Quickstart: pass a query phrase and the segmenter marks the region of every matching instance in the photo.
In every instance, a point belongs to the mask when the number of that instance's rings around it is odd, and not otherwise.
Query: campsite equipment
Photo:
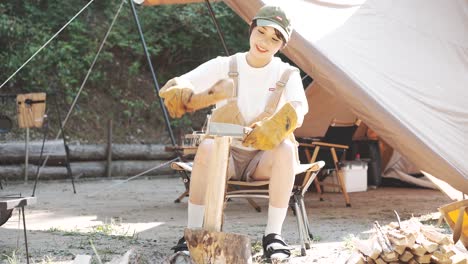
[[[459,239],[468,250],[468,200],[466,199],[460,201],[454,202],[443,206],[439,208],[441,215],[445,220],[452,230],[453,232],[453,240],[455,244]]]
[[[343,173],[343,180],[346,187],[346,190],[348,193],[353,192],[359,192],[367,190],[367,171],[368,167],[367,162],[363,161],[341,161],[340,164],[340,168]],[[340,189],[335,177],[326,177],[323,181],[324,186],[323,190],[326,192],[340,192]],[[331,173],[336,173],[335,171]]]
[[[310,109],[301,127],[294,132],[297,137],[322,137],[331,120],[342,115],[351,116],[348,120],[358,117],[380,136],[383,140],[417,167],[448,183],[464,193],[468,193],[468,164],[465,160],[463,144],[466,140],[467,123],[463,122],[468,116],[466,105],[468,76],[466,66],[467,60],[459,51],[468,49],[468,37],[466,23],[468,16],[467,12],[458,12],[468,8],[467,1],[406,1],[374,0],[345,2],[340,1],[287,1],[259,0],[245,1],[224,0],[244,20],[248,22],[263,5],[275,2],[294,17],[293,24],[297,25],[288,44],[283,53],[315,81],[306,89]]]
[[[23,225],[25,249],[27,263],[29,264],[29,257],[28,246],[27,235],[26,222],[24,206],[31,205],[36,203],[36,197],[24,197],[13,195],[10,196],[4,196],[0,197],[0,226],[2,225],[11,217],[13,209],[17,208],[21,209]]]
[[[394,222],[382,227],[375,220],[374,227],[375,231],[368,240],[361,240],[357,238],[352,239],[355,251],[351,256],[346,263],[412,263],[456,263],[458,264],[467,263],[467,255],[457,248],[448,236],[439,232],[433,225],[425,225],[414,219],[404,221]]]
[[[207,185],[205,215],[204,220],[203,229],[185,229],[184,235],[192,258],[196,263],[251,263],[251,248],[249,236],[221,232],[222,223],[223,219],[222,214],[225,197],[225,191],[227,179],[227,169],[229,157],[229,150],[232,138],[228,136],[214,136],[214,143],[209,166],[207,178],[208,183]]]
[[[46,93],[31,93],[27,94],[18,94],[17,97],[18,124],[20,128],[38,128],[42,127],[45,112],[46,104]]]

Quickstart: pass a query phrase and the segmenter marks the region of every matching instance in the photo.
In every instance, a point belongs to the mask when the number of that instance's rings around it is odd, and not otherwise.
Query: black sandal
[[[266,235],[265,237],[264,235],[262,240],[264,256],[269,259],[271,258],[276,259],[275,255],[278,254],[283,254],[287,256],[285,257],[281,257],[282,259],[286,259],[290,257],[291,255],[290,246],[285,243],[280,235],[273,233]]]
[[[181,252],[187,253],[188,255],[189,250],[186,242],[185,237],[183,237],[176,243],[178,244],[171,248],[171,250],[174,250],[174,253]]]

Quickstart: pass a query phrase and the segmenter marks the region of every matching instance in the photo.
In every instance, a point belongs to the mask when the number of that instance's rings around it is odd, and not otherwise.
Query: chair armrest
[[[315,142],[311,143],[299,143],[299,146],[310,147],[314,147],[318,146],[323,147],[336,148],[345,149],[349,149],[349,147],[345,145],[337,144],[322,142]]]

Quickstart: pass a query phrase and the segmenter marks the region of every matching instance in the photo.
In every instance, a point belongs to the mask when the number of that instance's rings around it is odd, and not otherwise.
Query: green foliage
[[[74,116],[86,114],[88,115],[72,118],[71,132],[86,138],[91,130],[102,127],[101,121],[114,117],[114,124],[127,127],[133,123],[145,123],[158,122],[162,126],[162,116],[153,86],[153,82],[135,22],[129,5],[126,0],[124,5],[81,95]],[[38,91],[53,92],[59,96],[60,107],[65,112],[73,101],[121,2],[108,0],[100,0],[94,2],[39,53],[0,90],[1,93],[18,93]],[[168,5],[136,8],[160,87],[169,79],[189,71],[203,62],[225,53],[205,3],[181,5]],[[0,2],[0,73],[0,84],[12,74],[84,6],[87,2],[47,0],[21,1],[8,0]],[[232,10],[223,3],[212,3],[213,8],[222,30],[231,54],[248,48],[248,26]],[[174,127],[188,127],[192,125],[190,117],[173,122]],[[81,126],[77,124],[84,122],[95,125]]]

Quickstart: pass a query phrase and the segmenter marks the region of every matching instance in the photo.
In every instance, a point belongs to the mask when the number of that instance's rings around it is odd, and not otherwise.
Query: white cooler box
[[[345,184],[347,192],[356,192],[367,191],[367,163],[364,161],[345,161],[341,162],[342,166],[342,170]],[[338,184],[337,176],[335,171],[323,180],[323,183],[329,183]],[[323,188],[325,192],[340,192],[339,187],[324,185]]]

